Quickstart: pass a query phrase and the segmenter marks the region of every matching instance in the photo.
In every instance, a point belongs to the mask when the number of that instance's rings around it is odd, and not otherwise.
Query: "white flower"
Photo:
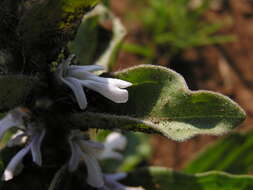
[[[28,128],[25,132],[21,133],[11,140],[12,141],[11,145],[15,145],[18,144],[13,142],[20,142],[20,139],[25,138],[23,137],[27,138],[28,144],[23,148],[12,158],[4,172],[2,179],[5,181],[11,180],[17,172],[16,170],[18,170],[19,166],[22,165],[22,161],[26,154],[30,151],[31,151],[32,156],[33,160],[37,165],[41,166],[42,164],[41,152],[40,149],[42,141],[45,135],[45,129],[32,126],[28,126]],[[21,143],[23,143],[22,140]]]
[[[105,148],[103,152],[99,155],[99,159],[101,159],[101,160],[110,158],[120,160],[122,159],[122,155],[118,152],[116,152],[116,150],[121,151],[123,151],[125,148],[127,144],[127,140],[125,136],[118,132],[112,132],[107,136],[105,141],[104,144]]]
[[[117,182],[117,181],[122,179],[126,177],[126,173],[108,174],[103,174],[100,167],[97,159],[102,157],[100,152],[105,151],[106,147],[105,147],[100,143],[91,141],[86,139],[82,134],[80,130],[72,130],[68,140],[70,145],[72,154],[69,163],[68,162],[69,171],[75,171],[78,166],[80,161],[84,161],[86,165],[88,174],[87,183],[91,186],[99,189],[100,190],[145,190],[142,188],[127,187]],[[109,152],[113,153],[110,158],[115,156],[113,150],[117,149],[118,150],[123,150],[126,145],[126,140],[124,136],[116,132],[112,132],[106,139],[105,146],[110,147],[105,155],[109,156]]]
[[[30,151],[31,151],[33,160],[36,164],[40,166],[42,165],[42,161],[40,149],[42,141],[45,135],[45,129],[41,127],[34,126],[34,124],[30,123],[29,123],[27,128],[24,128],[23,123],[24,125],[24,120],[29,117],[27,112],[24,112],[24,110],[20,108],[17,108],[6,115],[0,122],[0,131],[1,137],[2,137],[5,131],[12,127],[18,127],[22,129],[24,131],[19,131],[15,134],[12,137],[8,143],[7,146],[11,147],[12,146],[21,145],[25,143],[27,143],[27,145],[18,152],[11,160],[6,168],[2,177],[3,180],[6,181],[11,180],[19,171],[22,166],[22,161],[26,154]]]
[[[78,103],[80,108],[84,110],[87,106],[86,96],[83,90],[83,87],[86,87],[95,91],[99,93],[105,97],[116,103],[124,103],[128,101],[128,90],[124,89],[132,85],[132,83],[117,79],[100,77],[90,72],[92,72],[105,69],[101,66],[97,65],[79,66],[73,65],[69,65],[74,56],[72,56],[63,63],[58,66],[56,74],[58,80],[66,84],[73,91]]]
[[[69,142],[71,149],[72,154],[69,163],[69,171],[72,171],[71,172],[76,170],[80,162],[80,161],[84,161],[86,165],[87,169],[88,176],[87,179],[87,183],[93,187],[99,188],[100,187],[104,186],[104,184],[103,175],[97,159],[97,156],[104,148],[103,144],[100,143],[87,140],[85,138],[81,133],[79,130],[73,130],[70,135],[69,138]]]
[[[105,185],[102,187],[98,189],[101,190],[144,190],[143,188],[139,187],[128,187],[123,185],[118,182],[117,181],[122,179],[126,177],[126,174],[124,173],[117,173],[115,174],[105,174],[104,177],[104,181]]]

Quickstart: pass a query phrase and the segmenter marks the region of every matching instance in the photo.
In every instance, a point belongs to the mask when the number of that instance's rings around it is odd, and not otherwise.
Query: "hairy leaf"
[[[107,70],[111,70],[117,56],[118,50],[121,43],[126,34],[126,31],[119,18],[114,15],[109,9],[102,5],[98,5],[95,9],[88,14],[84,16],[84,17],[77,33],[75,40],[69,44],[69,48],[71,52],[77,55],[78,61],[83,65],[87,65],[96,64],[104,66]],[[109,25],[110,21],[112,26],[111,31],[107,29],[102,25]]]
[[[90,103],[90,112],[73,115],[73,120],[76,120],[77,125],[94,128],[119,128],[129,130],[148,132],[158,132],[169,138],[176,140],[184,140],[199,134],[208,134],[219,135],[229,131],[240,124],[245,118],[245,113],[237,104],[227,97],[220,94],[208,91],[190,91],[187,86],[183,78],[178,74],[172,70],[157,66],[138,66],[121,72],[115,73],[116,77],[133,83],[132,87],[128,88],[129,94],[129,99],[127,103],[123,104],[115,104],[104,98],[96,98],[96,101]],[[84,124],[89,122],[88,126]]]
[[[147,190],[190,190],[251,190],[253,187],[253,177],[245,175],[232,175],[227,173],[219,172],[211,172],[192,175],[185,174],[177,172],[164,168],[159,168],[151,167],[153,168],[142,169],[138,171],[131,173],[128,177],[126,181],[129,185],[134,186],[143,186]]]
[[[204,172],[212,170],[219,170],[237,174],[244,174],[253,171],[253,132],[246,134],[233,134],[226,137],[213,144],[203,151],[196,156],[196,158],[189,163],[184,170],[185,172],[189,173],[193,173]]]

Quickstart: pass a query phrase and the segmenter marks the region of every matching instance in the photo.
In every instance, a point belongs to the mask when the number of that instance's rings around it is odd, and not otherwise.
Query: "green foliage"
[[[95,189],[87,185],[87,168],[76,159],[79,168],[73,172],[68,172],[66,165],[70,158],[70,151],[77,154],[81,148],[83,156],[87,154],[89,162],[98,168],[93,159],[97,159],[91,152],[99,147],[92,147],[93,142],[88,146],[91,150],[84,150],[86,145],[78,141],[86,140],[86,136],[71,140],[69,134],[75,129],[80,129],[86,132],[91,128],[102,129],[112,129],[119,128],[123,131],[137,131],[151,133],[158,133],[174,140],[185,140],[199,134],[207,134],[220,135],[238,126],[245,118],[245,113],[235,102],[220,94],[207,91],[193,91],[189,90],[183,78],[172,70],[161,67],[149,66],[140,66],[114,73],[102,73],[106,77],[113,77],[134,83],[128,88],[129,98],[128,103],[120,104],[114,103],[92,90],[78,88],[81,84],[90,81],[84,81],[72,84],[78,92],[85,90],[89,105],[83,113],[70,99],[73,95],[60,79],[69,77],[69,70],[62,67],[55,74],[50,68],[53,64],[57,65],[71,53],[77,54],[77,63],[84,65],[96,64],[105,66],[108,72],[112,69],[121,42],[126,32],[119,19],[114,16],[105,6],[98,6],[83,17],[99,0],[62,0],[28,1],[4,0],[0,3],[0,20],[4,22],[0,29],[3,34],[0,38],[0,61],[1,73],[7,74],[0,76],[1,93],[0,98],[0,111],[5,112],[22,105],[29,110],[29,116],[25,118],[16,125],[25,125],[25,133],[28,137],[26,145],[30,152],[22,159],[24,167],[21,174],[7,182],[0,182],[0,189],[9,190],[24,189],[29,190],[62,189]],[[129,179],[133,184],[142,185],[147,189],[180,189],[209,190],[214,189],[228,190],[238,189],[253,189],[253,178],[248,176],[235,176],[217,172],[192,175],[188,175],[161,168],[152,168],[129,174]],[[202,44],[214,43],[215,37],[209,38],[209,34],[217,31],[218,27],[201,25],[200,29],[196,25],[197,30],[192,30],[191,25],[185,24],[188,16],[194,21],[200,18],[202,13],[201,9],[193,12],[195,16],[189,16],[185,9],[179,8],[189,1],[184,0],[169,4],[167,14],[165,7],[159,6],[170,1],[150,1],[161,10],[151,13],[151,17],[156,17],[155,13],[170,15],[172,25],[167,26],[157,25],[153,34],[155,43],[160,46],[169,43],[171,48],[181,49]],[[105,170],[129,171],[142,164],[150,156],[150,147],[147,136],[139,133],[131,134],[127,132],[128,144],[122,163],[114,162],[104,162]],[[14,156],[23,146],[1,148],[0,161],[0,174]],[[43,139],[41,150],[43,157],[43,167],[38,168],[34,157],[32,149],[40,149],[40,143]],[[109,80],[99,79],[87,73],[87,80],[95,80],[101,88],[110,88],[110,83],[106,85]],[[2,140],[0,146],[4,146],[11,135],[13,131],[8,131]],[[145,55],[154,56],[154,51],[135,49]],[[42,128],[46,131],[45,138],[36,133]],[[13,117],[3,124],[4,128],[17,118]],[[167,31],[172,31],[179,34],[175,36],[167,36]],[[112,28],[108,30],[107,22],[112,23]],[[73,76],[74,82],[80,76]],[[184,28],[187,32],[179,33]],[[190,24],[197,25],[197,21]],[[204,38],[197,37],[203,34]]]
[[[124,43],[122,48],[126,51],[135,53],[136,54],[149,58],[154,58],[155,54],[154,50],[151,48],[144,46],[143,46],[136,44],[128,43]]]
[[[181,141],[199,134],[207,134],[220,135],[232,129],[240,124],[245,118],[245,113],[237,104],[228,98],[220,94],[207,91],[190,91],[187,86],[183,78],[178,74],[172,70],[162,67],[145,65],[136,67],[130,69],[115,73],[116,77],[133,83],[132,87],[128,88],[129,94],[129,99],[127,103],[123,104],[115,104],[105,99],[98,96],[94,102],[91,101],[88,110],[90,112],[74,114],[71,117],[72,122],[81,127],[85,126],[85,123],[89,123],[89,127],[94,128],[119,128],[129,130],[147,132],[158,132],[169,138]]]
[[[141,185],[147,190],[207,190],[251,190],[253,187],[253,177],[245,175],[233,175],[221,172],[212,172],[190,175],[173,171],[168,169],[162,168],[158,168],[152,167],[154,168],[150,168],[144,169],[131,173],[126,181],[129,185],[136,186]]]
[[[204,172],[212,170],[219,170],[237,174],[244,174],[253,171],[253,155],[252,151],[253,147],[253,132],[245,134],[232,134],[216,142],[203,151],[197,155],[195,159],[190,162],[184,170],[185,172],[190,173],[195,173]]]
[[[87,65],[96,64],[104,66],[107,70],[111,70],[113,66],[116,62],[115,62],[119,48],[121,45],[122,41],[126,34],[125,28],[124,27],[118,18],[114,16],[112,12],[103,5],[99,5],[92,11],[88,14],[85,15],[79,28],[76,36],[74,41],[70,42],[68,46],[71,52],[75,54],[77,58],[81,65]],[[103,27],[103,23],[107,23],[112,23],[112,27],[111,31]]]
[[[94,58],[96,54],[97,43],[98,39],[98,27],[97,29],[98,23],[98,19],[99,18],[95,17],[87,20],[88,21],[85,20],[81,23],[74,41],[70,42],[68,46],[71,52],[75,54],[77,58],[81,65],[90,65],[94,63]]]
[[[203,15],[209,8],[210,0],[203,0],[201,6],[198,8],[190,8],[190,0],[149,0],[147,1],[143,1],[142,10],[137,15],[141,20],[144,26],[145,32],[147,35],[148,43],[143,46],[139,46],[139,49],[144,48],[143,52],[148,46],[150,49],[149,51],[157,52],[159,54],[165,54],[165,56],[172,56],[183,51],[188,48],[196,47],[201,46],[212,44],[216,44],[233,41],[236,37],[229,35],[218,35],[217,33],[222,26],[222,23],[211,23],[203,20]],[[135,53],[139,54],[141,52],[136,50],[138,49],[129,47],[125,50]]]

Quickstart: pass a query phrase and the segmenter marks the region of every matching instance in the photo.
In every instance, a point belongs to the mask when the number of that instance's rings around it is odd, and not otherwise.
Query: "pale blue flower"
[[[126,141],[125,137],[121,134],[116,132],[111,133],[106,139],[105,146],[100,143],[88,140],[83,135],[80,130],[73,130],[69,136],[69,142],[71,149],[72,154],[68,164],[69,171],[73,172],[76,170],[80,162],[82,161],[86,164],[88,176],[86,182],[91,186],[99,189],[100,190],[143,190],[143,188],[128,187],[121,184],[117,181],[127,176],[123,173],[111,174],[103,174],[101,169],[99,165],[98,159],[101,159],[101,152],[106,151],[104,157],[109,158],[116,158],[123,157],[118,153],[114,152],[115,149],[119,150],[123,150],[126,146]],[[113,155],[109,155],[110,152]],[[108,148],[108,150],[105,149]]]
[[[91,141],[86,139],[85,138],[81,133],[79,130],[73,130],[70,135],[69,138],[69,142],[71,149],[71,157],[68,164],[69,170],[70,171],[72,172],[76,170],[78,166],[81,161],[85,163],[86,164],[88,176],[86,182],[90,185],[97,188],[102,187],[104,184],[103,175],[97,159],[97,155],[104,149],[104,145],[100,143]]]
[[[23,111],[26,109],[22,108],[16,108],[8,113],[5,117],[0,120],[0,139],[2,138],[5,132],[11,128],[16,127],[24,129],[24,121],[29,118],[29,115],[27,111]]]
[[[118,79],[100,77],[92,73],[92,72],[101,70],[105,69],[102,66],[96,65],[79,66],[75,65],[69,65],[73,56],[72,56],[63,63],[58,66],[56,73],[58,80],[62,82],[68,86],[72,90],[81,109],[85,109],[87,106],[87,101],[86,96],[84,92],[83,87],[85,87],[95,91],[99,93],[105,97],[116,103],[126,103],[128,100],[128,90],[124,89],[132,85],[131,83]]]
[[[126,148],[127,142],[127,140],[125,136],[118,132],[111,132],[106,138],[104,144],[105,148],[104,149],[99,156],[100,161],[101,160],[106,159],[114,159],[119,160],[123,159],[123,157],[121,153],[117,152],[118,151],[122,151]]]
[[[25,147],[20,150],[11,160],[5,170],[3,174],[2,179],[5,181],[11,180],[20,170],[22,166],[22,161],[23,159],[29,152],[30,151],[32,155],[33,160],[37,165],[41,166],[42,164],[41,152],[40,150],[42,141],[45,135],[46,130],[42,127],[37,126],[33,123],[29,123],[27,127],[24,127],[25,119],[29,118],[29,117],[28,113],[23,111],[23,109],[19,108],[17,108],[6,115],[0,122],[0,136],[2,137],[5,132],[9,129],[13,127],[21,128],[18,130],[16,134],[15,133],[7,144],[8,147],[25,144],[26,143]]]

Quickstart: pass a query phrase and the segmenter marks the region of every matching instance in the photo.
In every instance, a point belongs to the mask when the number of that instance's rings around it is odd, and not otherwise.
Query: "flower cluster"
[[[42,126],[37,125],[34,123],[29,121],[30,114],[28,110],[24,108],[16,108],[5,116],[0,122],[0,137],[2,137],[7,130],[13,127],[17,127],[19,130],[11,138],[7,145],[9,147],[21,145],[25,144],[25,147],[23,148],[12,158],[4,172],[2,179],[6,181],[10,180],[17,174],[21,171],[22,167],[22,161],[25,155],[27,155],[30,151],[32,155],[33,162],[40,166],[42,165],[42,160],[40,148],[42,143],[42,141],[45,135],[46,131]]]
[[[126,174],[104,174],[99,164],[99,161],[107,158],[119,160],[123,158],[119,151],[122,151],[126,146],[127,142],[125,137],[119,133],[114,132],[107,136],[104,144],[92,141],[79,130],[70,130],[67,141],[68,141],[71,151],[71,155],[68,164],[68,168],[69,172],[74,172],[78,167],[80,163],[85,163],[87,170],[87,177],[86,182],[91,186],[100,190],[132,190],[143,189],[141,188],[133,188],[127,187],[119,183],[118,181],[126,176]],[[2,179],[6,181],[10,180],[16,175],[20,173],[23,167],[22,160],[30,151],[33,162],[39,166],[42,166],[41,146],[46,133],[46,124],[41,120],[37,122],[31,118],[32,114],[28,109],[19,107],[11,111],[4,117],[0,121],[0,139],[4,136],[5,132],[11,128],[15,127],[17,129],[16,133],[12,135],[6,146],[8,147],[19,146],[23,146],[18,152],[10,161],[3,174]],[[129,87],[133,84],[122,80],[117,79],[100,77],[92,73],[92,72],[104,69],[100,66],[96,65],[83,66],[71,65],[70,63],[74,56],[72,54],[68,59],[58,66],[55,75],[59,83],[67,85],[74,93],[78,104],[81,109],[85,109],[87,106],[87,101],[83,87],[85,87],[95,91],[112,101],[116,103],[124,103],[128,101],[128,92],[125,88]]]
[[[127,187],[117,182],[117,181],[126,177],[126,174],[103,174],[99,164],[98,160],[110,158],[117,159],[121,159],[122,155],[115,150],[123,150],[126,145],[126,138],[119,133],[114,132],[109,135],[106,139],[105,143],[103,144],[96,142],[88,140],[79,130],[73,130],[69,137],[69,143],[71,148],[72,154],[68,165],[69,171],[72,172],[76,170],[80,162],[83,161],[86,165],[88,173],[87,182],[90,186],[97,188],[100,190],[142,190],[142,188]]]
[[[129,87],[133,84],[122,80],[117,79],[100,77],[96,75],[91,73],[96,71],[103,70],[103,67],[98,65],[79,66],[75,65],[70,65],[71,61],[75,56],[70,56],[66,61],[59,65],[57,69],[56,75],[58,80],[66,85],[73,91],[80,108],[84,110],[87,106],[87,100],[83,88],[84,87],[91,89],[99,93],[105,97],[116,103],[124,103],[128,101],[128,92],[125,88]]]

